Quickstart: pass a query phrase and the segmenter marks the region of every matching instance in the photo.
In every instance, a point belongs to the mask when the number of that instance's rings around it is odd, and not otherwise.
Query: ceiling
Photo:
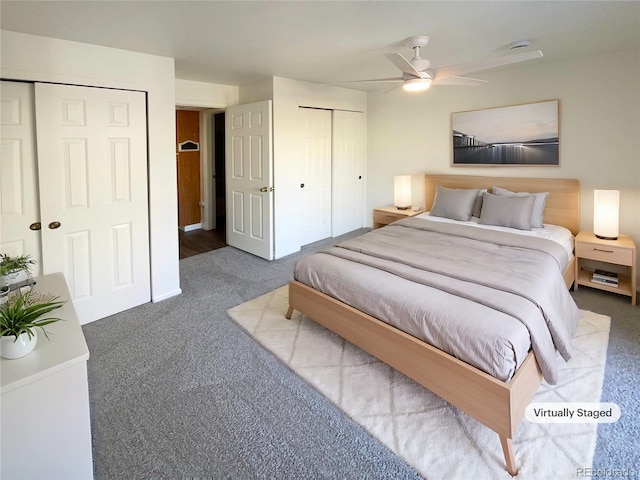
[[[526,39],[532,43],[528,49],[542,49],[545,58],[535,60],[540,66],[568,58],[633,49],[640,51],[640,1],[408,1],[55,1],[13,1],[1,0],[0,11],[2,29],[130,50],[175,58],[176,78],[230,85],[243,85],[269,75],[299,80],[326,83],[398,76],[399,70],[381,54],[395,51],[411,59],[411,52],[401,40],[413,35],[430,35],[431,41],[420,53],[434,68],[508,54],[510,42]],[[371,85],[351,86],[367,90]],[[469,76],[482,78],[481,73]]]

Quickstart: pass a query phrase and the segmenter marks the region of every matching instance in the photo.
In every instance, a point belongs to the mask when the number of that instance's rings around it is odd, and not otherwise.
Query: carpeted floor
[[[83,330],[90,350],[89,376],[95,479],[154,478],[417,478],[416,472],[366,432],[249,337],[225,313],[227,309],[283,285],[291,276],[292,262],[304,252],[281,261],[268,262],[230,247],[181,260],[182,295],[156,304],[147,304],[84,326]]]
[[[293,263],[303,255],[325,248],[341,238],[311,246],[296,254],[271,263],[229,247],[180,261],[182,295],[154,304],[146,304],[82,327],[90,350],[89,374],[95,479],[212,477],[217,478],[418,478],[417,472],[370,435],[249,336],[226,315],[226,310],[280,287],[292,278]],[[640,376],[640,307],[631,307],[627,298],[582,287],[574,296],[580,308],[612,316],[612,321],[602,399],[620,404],[622,417],[616,424],[598,426],[598,438],[593,466],[600,469],[627,468],[640,472],[640,454],[636,446],[640,422],[638,383]]]
[[[631,306],[628,297],[589,288],[581,287],[571,294],[580,308],[609,315],[612,317],[609,344],[601,401],[616,403],[620,408],[622,416],[615,424],[598,424],[598,436],[592,468],[592,476],[611,477],[615,471],[618,476],[633,477],[640,477],[640,449],[637,442],[640,437],[640,306]]]

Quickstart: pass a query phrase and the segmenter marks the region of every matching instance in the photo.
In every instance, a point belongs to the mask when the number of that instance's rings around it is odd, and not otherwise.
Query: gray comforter
[[[566,253],[561,246],[550,240],[445,223],[409,218],[347,241],[326,251],[303,258],[296,264],[294,278],[427,342],[503,381],[507,381],[523,361],[529,349],[533,348],[546,381],[554,385],[558,379],[558,352],[565,361],[570,358],[571,342],[579,317],[579,311],[568,292],[561,274],[566,266]]]

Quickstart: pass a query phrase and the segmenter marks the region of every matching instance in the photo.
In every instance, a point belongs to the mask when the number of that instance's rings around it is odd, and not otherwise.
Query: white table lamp
[[[394,176],[394,204],[396,208],[401,210],[405,210],[411,207],[412,200],[411,191],[411,175],[404,175],[400,176]]]
[[[594,190],[594,224],[593,231],[596,237],[609,240],[614,240],[618,238],[619,232],[619,204],[620,190]]]

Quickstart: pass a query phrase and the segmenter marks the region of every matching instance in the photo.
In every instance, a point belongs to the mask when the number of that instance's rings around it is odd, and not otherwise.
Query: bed
[[[335,260],[320,253],[305,257],[296,267],[295,280],[289,283],[289,308],[285,316],[290,319],[295,309],[398,370],[499,434],[508,473],[516,476],[517,470],[512,442],[525,411],[543,379],[553,378],[555,355],[549,355],[543,344],[556,341],[555,333],[548,339],[545,333],[519,326],[513,328],[515,339],[504,345],[500,339],[499,362],[491,359],[482,364],[472,355],[466,359],[465,347],[438,343],[437,326],[431,328],[437,333],[417,335],[409,325],[394,326],[394,317],[405,317],[405,310],[431,316],[437,320],[446,315],[449,340],[461,337],[456,327],[466,331],[473,322],[454,312],[467,311],[479,318],[488,319],[487,309],[493,311],[491,321],[496,329],[501,330],[510,308],[521,308],[518,302],[505,311],[486,304],[484,298],[491,297],[468,282],[479,276],[477,272],[466,273],[457,257],[466,255],[471,263],[480,256],[469,252],[468,242],[478,243],[476,233],[466,234],[474,226],[452,225],[445,222],[422,222],[418,217],[398,222],[368,234],[377,246],[371,247],[359,236],[338,251],[347,258]],[[425,175],[425,204],[427,212],[433,209],[437,189],[479,189],[491,193],[495,185],[511,192],[548,192],[544,209],[544,224],[560,226],[575,236],[579,227],[579,182],[572,179],[536,179],[455,175]],[[543,300],[541,309],[547,305],[564,322],[567,315],[553,305],[557,297],[563,297],[574,282],[574,259],[571,242],[564,253],[555,247],[556,257],[535,251],[530,262],[547,262],[556,272],[548,276],[558,285],[550,300]],[[427,229],[434,243],[432,249],[438,252],[436,243],[460,237],[461,251],[450,265],[441,250],[431,258],[417,259],[411,241],[397,251],[381,250],[370,259],[365,250],[403,238],[420,238]],[[442,270],[460,271],[464,278],[454,279],[455,285],[442,287],[428,282],[441,277]],[[414,262],[430,266],[435,262],[440,270],[427,272],[425,278],[415,278]],[[563,331],[559,343],[569,343],[558,350],[570,349],[571,322],[553,329]],[[537,242],[507,233],[503,236],[517,243],[504,251],[522,250],[520,242]],[[492,343],[490,335],[483,341],[472,328],[473,350],[484,350],[483,342]],[[358,285],[354,278],[371,279],[386,288],[376,294],[371,285]],[[348,288],[358,288],[360,293],[372,289],[374,298],[356,300],[358,295],[351,297]],[[333,277],[334,287],[316,286],[315,277]],[[354,274],[341,269],[344,263],[357,267]],[[501,355],[512,350],[514,357],[503,362]],[[428,312],[438,304],[446,313]],[[319,265],[328,265],[322,275],[316,275],[314,269],[323,270]],[[419,304],[417,296],[432,300]],[[525,274],[518,282],[529,285]],[[373,304],[383,304],[382,310],[376,310]],[[524,345],[522,328],[528,336]],[[479,285],[479,289],[491,288],[491,285]],[[495,233],[487,233],[488,238],[494,239]],[[424,294],[405,294],[405,290]],[[485,202],[496,198],[489,195]],[[475,292],[468,298],[466,291]]]

